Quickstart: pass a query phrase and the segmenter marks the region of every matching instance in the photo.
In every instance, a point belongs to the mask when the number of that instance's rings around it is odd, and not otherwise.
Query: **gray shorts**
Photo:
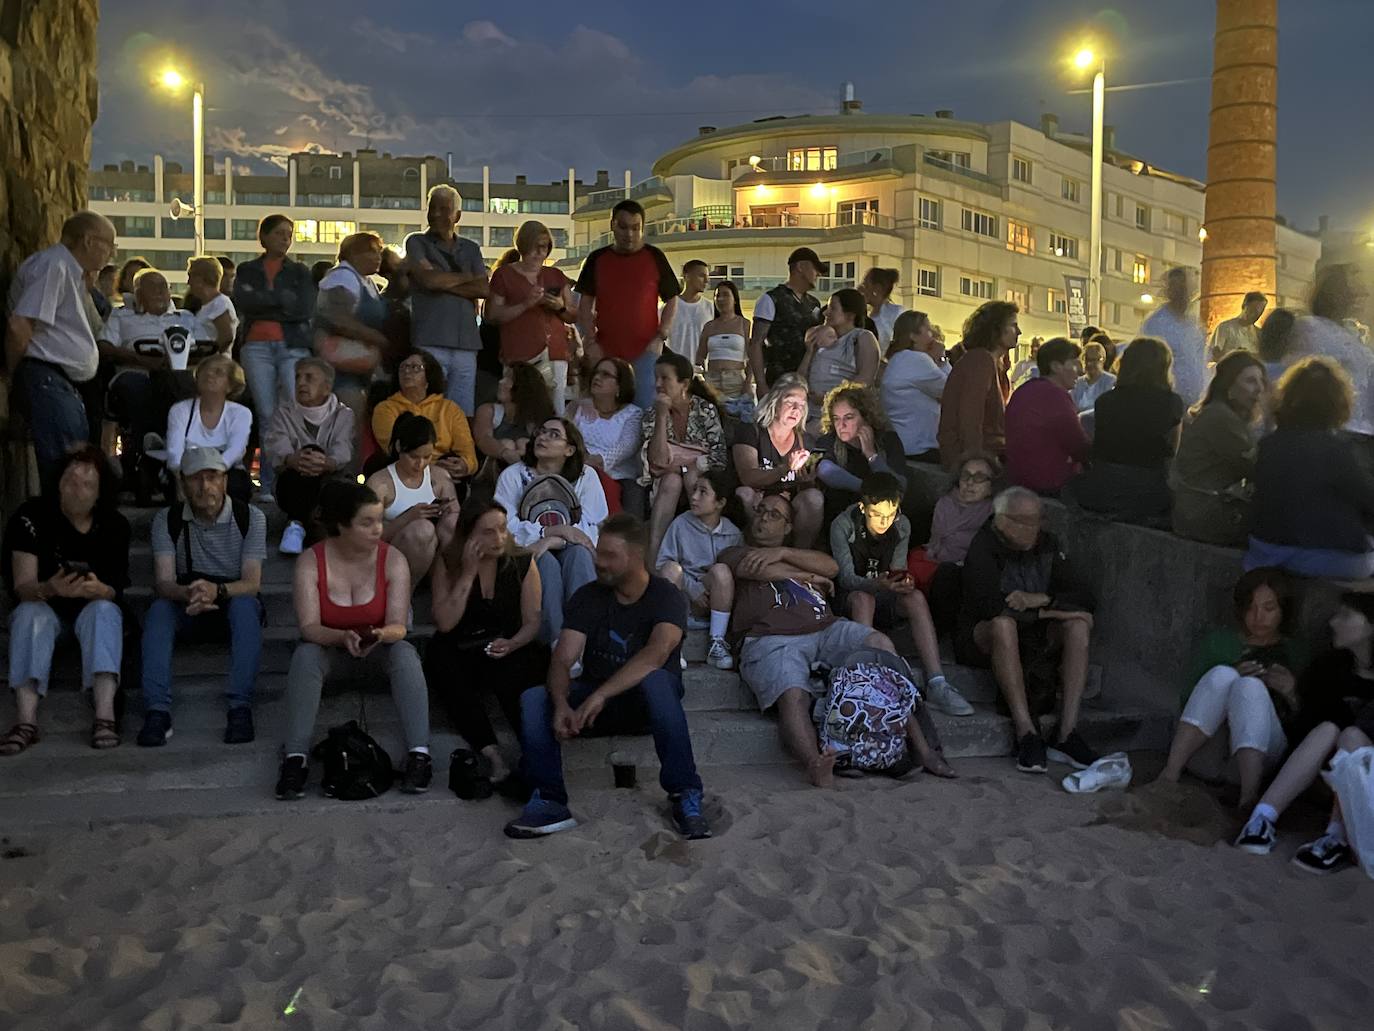
[[[740,676],[754,693],[761,710],[768,710],[786,690],[798,687],[817,697],[821,691],[810,678],[813,667],[823,665],[832,667],[843,662],[849,653],[864,646],[874,629],[846,619],[840,619],[817,632],[800,635],[781,635],[746,638],[740,652]]]

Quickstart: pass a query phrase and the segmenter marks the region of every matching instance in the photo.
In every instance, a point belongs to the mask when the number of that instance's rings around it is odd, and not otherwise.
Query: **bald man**
[[[97,344],[86,315],[87,291],[85,275],[98,273],[114,256],[117,240],[112,222],[93,211],[80,211],[64,222],[60,242],[32,255],[21,264],[11,288],[5,363],[15,376],[16,396],[28,419],[40,476],[45,490],[55,489],[58,467],[67,448],[89,439],[88,418],[79,385],[94,380],[98,366]]]

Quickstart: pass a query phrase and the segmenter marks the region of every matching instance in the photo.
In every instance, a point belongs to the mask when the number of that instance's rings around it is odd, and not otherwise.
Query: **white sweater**
[[[506,509],[508,529],[518,546],[527,547],[541,539],[541,526],[536,523],[520,520],[518,514],[520,501],[526,489],[537,475],[534,469],[519,461],[505,468],[499,476],[493,498]],[[581,504],[581,520],[575,525],[595,543],[598,538],[600,525],[608,516],[608,507],[598,473],[587,465],[577,483],[572,486]]]
[[[252,423],[252,410],[241,404],[226,400],[220,420],[213,429],[206,428],[200,418],[199,400],[194,398],[176,402],[169,411],[166,439],[168,457],[167,466],[172,471],[179,471],[184,450],[189,446],[211,447],[221,452],[227,466],[232,468],[241,465],[244,459]]]

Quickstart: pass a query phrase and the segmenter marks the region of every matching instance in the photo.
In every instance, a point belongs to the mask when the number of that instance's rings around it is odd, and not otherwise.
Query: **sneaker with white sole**
[[[542,798],[539,791],[535,789],[520,816],[505,825],[504,832],[509,838],[526,839],[542,837],[575,827],[577,822],[566,805]]]
[[[974,713],[974,708],[947,680],[937,679],[927,683],[924,694],[927,706],[952,716],[968,716]]]
[[[1269,855],[1276,845],[1277,837],[1275,824],[1262,815],[1253,814],[1234,842],[1234,846],[1242,851],[1255,855]]]
[[[1355,865],[1355,861],[1351,847],[1343,838],[1330,834],[1324,834],[1319,838],[1299,848],[1291,862],[1297,868],[1311,874],[1322,875],[1333,873]]]
[[[279,548],[279,553],[287,555],[299,555],[304,551],[305,529],[302,523],[292,520],[287,526],[283,532]]]
[[[721,670],[729,670],[733,668],[734,662],[728,646],[723,638],[717,637],[711,639],[707,655],[708,662],[715,668]]]

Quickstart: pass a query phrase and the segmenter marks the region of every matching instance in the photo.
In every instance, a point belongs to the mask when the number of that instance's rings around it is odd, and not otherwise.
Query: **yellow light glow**
[[[1154,299],[1153,295],[1149,293],[1142,293],[1140,296],[1140,301],[1145,304],[1153,303]]]
[[[1208,238],[1208,233],[1205,226],[1199,226],[1198,235],[1199,242],[1205,242]]]
[[[1076,67],[1080,69],[1086,69],[1092,66],[1096,61],[1096,56],[1093,50],[1086,46],[1079,49],[1073,56],[1073,62]]]
[[[177,90],[183,87],[186,82],[185,77],[175,69],[169,68],[161,72],[159,80],[164,87],[173,90]]]
[[[820,183],[815,183],[810,189],[811,196],[816,199],[822,199],[826,198],[828,191],[824,184]]]
[[[755,195],[760,198],[765,198],[768,194],[768,187],[764,184],[761,183],[755,186]]]

